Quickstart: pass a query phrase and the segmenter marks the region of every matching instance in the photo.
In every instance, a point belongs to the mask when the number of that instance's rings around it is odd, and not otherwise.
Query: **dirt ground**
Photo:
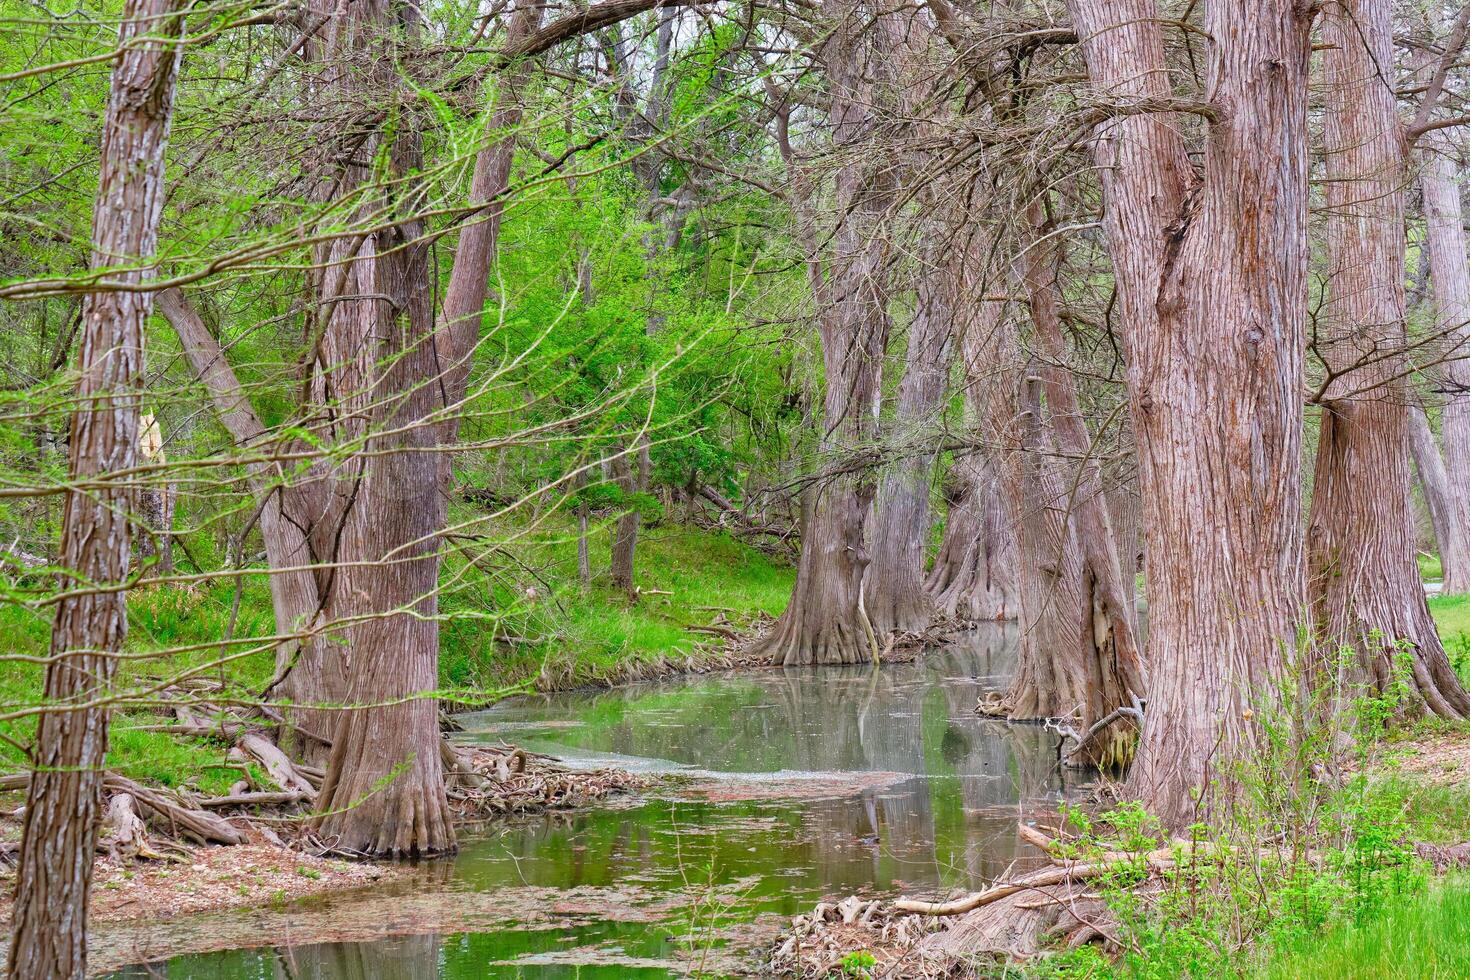
[[[104,922],[146,919],[164,920],[202,912],[247,908],[391,881],[404,872],[392,865],[361,863],[315,857],[261,839],[243,845],[190,847],[182,860],[118,862],[106,856],[95,861],[90,920]],[[14,867],[0,874],[0,926],[11,922]]]
[[[1463,783],[1470,774],[1470,731],[1447,731],[1449,732],[1417,733],[1410,737],[1390,743],[1390,756],[1398,772],[1436,784]]]

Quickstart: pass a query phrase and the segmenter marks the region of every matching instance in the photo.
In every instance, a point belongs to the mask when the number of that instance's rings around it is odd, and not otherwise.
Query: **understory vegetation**
[[[516,693],[657,676],[664,664],[699,665],[699,648],[713,654],[761,618],[779,615],[788,597],[794,572],[789,563],[715,530],[671,522],[647,527],[641,545],[647,562],[637,603],[607,581],[609,532],[597,526],[589,536],[591,562],[598,571],[585,593],[578,582],[576,526],[552,517],[532,532],[508,533],[504,550],[516,560],[466,569],[455,598],[475,611],[446,623],[440,667],[441,695],[450,710],[484,706]],[[150,656],[124,672],[125,683],[193,675],[221,684],[218,696],[254,699],[275,671],[275,652],[266,648],[212,667],[220,653],[214,642],[234,630],[241,635],[270,635],[271,599],[263,577],[253,577],[237,591],[234,582],[210,582],[200,587],[158,586],[134,590],[129,597],[130,645],[132,652],[170,651],[164,656]],[[144,783],[221,794],[240,777],[239,763],[226,760],[227,744],[160,731],[166,722],[150,704],[114,716],[108,767]],[[46,617],[15,604],[0,606],[0,635],[19,648],[43,649],[50,625]],[[17,708],[42,702],[40,668],[14,665],[0,673],[0,702]],[[22,772],[33,719],[0,723],[0,772]]]

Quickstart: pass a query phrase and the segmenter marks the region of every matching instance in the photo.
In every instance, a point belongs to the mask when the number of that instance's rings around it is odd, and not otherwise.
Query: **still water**
[[[407,882],[280,907],[97,930],[95,962],[113,965],[117,977],[361,980],[368,978],[659,978],[756,972],[754,955],[782,923],[828,896],[933,893],[982,885],[1017,860],[1036,860],[1015,838],[1017,816],[1054,805],[1077,777],[1057,769],[1055,736],[1036,726],[1012,726],[974,714],[978,694],[1004,685],[1014,662],[1015,629],[989,626],[904,665],[697,675],[613,689],[519,698],[462,718],[465,740],[509,741],[583,767],[609,765],[672,776],[650,792],[586,811],[522,819],[464,839],[455,859],[425,864]]]

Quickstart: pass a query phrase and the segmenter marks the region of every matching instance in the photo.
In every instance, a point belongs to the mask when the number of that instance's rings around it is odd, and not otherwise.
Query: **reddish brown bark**
[[[957,459],[948,477],[953,487],[942,542],[926,581],[938,615],[966,622],[985,622],[1014,619],[1018,616],[1014,591],[1014,559],[1009,516],[1001,497],[993,462],[985,451],[975,450]]]
[[[936,456],[933,433],[945,391],[951,357],[951,326],[956,310],[957,271],[935,254],[921,272],[915,316],[910,326],[904,369],[896,398],[895,417],[889,440],[901,456],[886,467],[877,493],[873,523],[872,561],[864,585],[866,610],[879,637],[898,631],[919,631],[928,626],[937,610],[925,586],[924,562],[931,529],[930,489]]]
[[[990,403],[1002,381],[994,368],[1003,303],[968,300],[960,303],[962,329],[959,336],[965,409],[971,435],[982,443],[992,442],[990,448],[977,447],[957,457],[949,478],[954,486],[944,537],[927,582],[939,614],[969,621],[990,621],[1018,618],[1012,517],[1001,489],[995,449],[988,423]],[[982,283],[966,283],[966,293],[972,297],[982,292]]]
[[[1004,487],[1010,510],[1015,516],[1015,547],[1020,636],[1017,670],[1005,701],[1008,712],[1015,719],[1069,718],[1081,723],[1096,680],[1078,644],[1085,604],[1081,552],[1049,430],[1043,415],[1041,387],[1034,368],[1017,371],[1016,397],[1010,405],[998,400],[994,422],[997,438],[1004,442]]]
[[[1210,34],[1204,101],[1211,109],[1200,180],[1179,131],[1186,119],[1160,112],[1124,114],[1101,125],[1093,146],[1106,197],[1104,221],[1119,288],[1146,539],[1150,691],[1141,744],[1126,786],[1172,827],[1183,827],[1227,802],[1238,761],[1251,756],[1260,731],[1250,707],[1274,688],[1305,613],[1300,467],[1307,286],[1307,79],[1311,9],[1290,0],[1211,0],[1205,22]],[[1157,5],[1149,0],[1069,3],[1097,99],[1126,106],[1148,97],[1166,106],[1172,98]]]
[[[1424,205],[1425,245],[1429,258],[1436,322],[1449,356],[1440,371],[1449,383],[1442,410],[1443,455],[1440,459],[1445,479],[1434,486],[1444,504],[1436,529],[1443,573],[1443,591],[1447,594],[1470,592],[1470,360],[1470,274],[1456,153],[1450,141],[1439,131],[1424,136],[1425,155],[1420,177]],[[1434,446],[1431,436],[1424,450]]]
[[[1324,361],[1332,375],[1325,390],[1309,527],[1311,594],[1316,619],[1330,650],[1352,647],[1358,664],[1345,680],[1365,683],[1374,693],[1392,690],[1402,668],[1408,672],[1409,712],[1456,718],[1470,716],[1470,699],[1449,664],[1428,611],[1414,555],[1407,383],[1404,354],[1404,145],[1393,91],[1379,68],[1393,62],[1391,7],[1382,0],[1341,0],[1326,6],[1324,27],[1331,44],[1323,58],[1326,108],[1324,132],[1329,259]]]
[[[451,456],[440,448],[455,441],[478,339],[513,156],[514,137],[505,132],[520,120],[519,92],[526,79],[524,66],[507,77],[501,108],[491,118],[472,182],[471,205],[483,205],[461,237],[442,317],[434,319],[428,247],[411,199],[397,204],[406,211],[397,225],[350,244],[358,251],[348,263],[343,295],[380,296],[334,303],[323,335],[325,353],[320,363],[337,366],[324,379],[347,415],[373,421],[360,478],[348,483],[353,497],[342,536],[342,554],[349,559],[339,570],[332,598],[333,616],[359,622],[351,631],[349,703],[358,707],[341,715],[319,801],[318,830],[343,851],[375,855],[429,854],[454,848],[455,839],[442,776],[437,701],[439,636],[436,618],[440,535],[445,523]],[[400,126],[389,149],[397,174],[417,172],[423,155],[416,132]],[[511,40],[534,32],[541,9],[530,4],[513,15]],[[354,15],[382,28],[388,15],[386,5],[367,4]],[[376,72],[391,68],[392,61],[373,51]],[[366,176],[354,173],[344,185],[357,186]],[[385,92],[394,83],[391,77],[378,76]],[[409,13],[408,44],[417,26]]]
[[[129,505],[133,493],[126,483],[109,481],[106,475],[129,470],[137,463],[145,323],[152,305],[152,293],[127,288],[89,293],[83,297],[77,404],[69,437],[69,478],[82,488],[66,492],[60,547],[64,595],[56,608],[44,693],[48,709],[39,719],[23,826],[7,972],[11,978],[83,978],[86,972],[86,927],[93,859],[101,813],[101,784],[108,743],[109,709],[95,702],[108,697],[127,628],[126,588],[131,552]],[[104,278],[130,286],[143,282],[155,251],[164,195],[164,164],[182,48],[183,19],[174,0],[129,0],[124,9],[101,141],[101,167],[93,220],[91,269],[112,270]]]
[[[337,563],[331,569],[328,615],[333,622],[346,625],[347,710],[339,712],[314,826],[339,852],[406,857],[452,850],[455,840],[442,774],[437,704],[432,695],[438,684],[438,533],[443,526],[449,460],[436,451],[443,411],[453,399],[445,384],[427,383],[465,365],[453,350],[438,350],[427,250],[412,192],[390,199],[363,162],[382,152],[399,179],[421,168],[419,134],[403,121],[354,154],[336,185],[338,193],[364,196],[358,218],[379,210],[397,215],[399,223],[333,241],[323,282],[323,330],[318,356],[321,405],[339,450],[350,454],[333,481],[334,499],[342,514]],[[392,97],[399,83],[394,66],[413,54],[417,15],[382,0],[352,4],[326,26],[334,88],[372,98]]]

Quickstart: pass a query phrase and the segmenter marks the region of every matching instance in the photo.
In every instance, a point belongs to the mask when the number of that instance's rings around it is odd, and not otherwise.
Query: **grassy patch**
[[[1431,596],[1428,600],[1429,608],[1451,661],[1462,679],[1470,684],[1470,595],[1452,595],[1448,596]]]
[[[607,529],[596,529],[589,537],[590,564],[595,576],[586,594],[577,579],[576,540],[566,529],[550,529],[517,544],[510,568],[536,568],[536,574],[492,575],[446,601],[446,610],[475,604],[471,589],[490,589],[493,598],[480,601],[485,614],[455,619],[445,625],[441,670],[445,684],[491,693],[498,687],[532,682],[541,674],[593,682],[636,665],[690,652],[696,643],[711,637],[687,630],[689,625],[709,623],[721,614],[738,623],[761,613],[777,615],[789,600],[795,570],[725,535],[672,524],[645,528],[639,538],[635,579],[642,593],[635,603],[607,582],[610,545]]]
[[[1277,949],[1256,975],[1263,980],[1293,980],[1303,977],[1373,980],[1395,978],[1454,978],[1470,976],[1470,880],[1454,876],[1421,895],[1393,905],[1367,922],[1346,924]]]

